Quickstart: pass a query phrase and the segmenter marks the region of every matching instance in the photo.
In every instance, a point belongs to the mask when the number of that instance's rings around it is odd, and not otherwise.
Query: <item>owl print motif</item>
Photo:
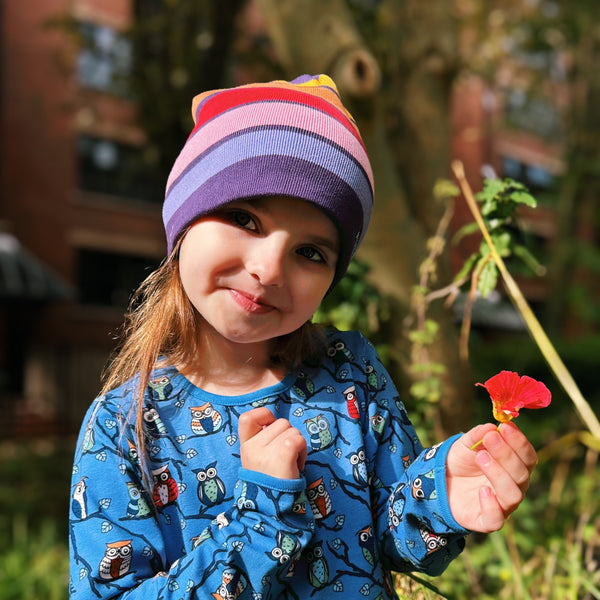
[[[376,554],[375,539],[373,533],[373,529],[371,525],[368,525],[357,532],[358,542],[365,560],[373,567],[375,563],[375,552]]]
[[[168,465],[165,465],[155,470],[152,471],[154,485],[153,494],[154,502],[158,508],[162,508],[175,502],[178,496],[178,487],[176,482],[169,470]]]
[[[348,458],[352,466],[352,470],[354,479],[360,486],[367,486],[369,483],[369,477],[367,467],[367,460],[364,447],[360,447],[356,452],[349,453],[346,458]]]
[[[312,451],[317,451],[325,449],[332,445],[333,441],[329,422],[322,414],[304,421],[305,425],[310,437],[310,443]]]
[[[241,510],[257,510],[257,505],[256,501],[258,493],[258,488],[255,484],[243,481],[238,481],[235,487],[237,488],[241,485],[241,491],[236,502],[236,506]]]
[[[228,567],[222,571],[222,582],[214,593],[211,594],[215,600],[236,600],[243,592],[246,588],[248,582],[246,576],[240,571],[232,567]]]
[[[427,550],[426,555],[428,556],[446,546],[448,542],[446,536],[441,534],[437,534],[421,523],[419,526],[419,532],[422,539],[425,544]]]
[[[206,506],[211,507],[223,501],[226,492],[224,483],[219,476],[216,468],[217,462],[215,461],[203,469],[198,469],[193,471],[196,475],[198,482],[197,494],[200,501]]]
[[[309,503],[314,514],[314,518],[318,520],[324,518],[330,514],[332,510],[331,498],[321,477],[317,480],[311,483],[307,488],[306,492]]]
[[[223,424],[223,419],[221,413],[216,410],[209,402],[207,402],[200,406],[191,408],[191,428],[193,432],[199,435],[207,435],[218,432],[221,428]]]
[[[82,442],[82,453],[86,453],[91,451],[95,443],[95,436],[92,422],[85,428],[84,436]]]
[[[308,576],[310,585],[316,589],[320,589],[328,583],[329,579],[329,567],[323,551],[323,542],[318,542],[307,549],[305,556],[308,563]]]
[[[280,530],[277,532],[276,541],[276,545],[267,556],[278,563],[281,566],[288,566],[284,576],[288,577],[292,575],[294,571],[295,562],[299,555],[301,549],[301,545],[297,537],[289,533]]]
[[[105,554],[101,560],[98,573],[100,578],[106,580],[114,580],[128,573],[131,565],[132,555],[132,540],[123,540],[106,544]]]
[[[143,414],[147,434],[152,438],[156,438],[162,435],[167,435],[168,431],[161,418],[156,408],[148,405],[144,407]]]
[[[377,371],[374,368],[370,361],[367,361],[365,370],[366,374],[367,384],[370,390],[375,391],[379,388],[379,380]]]
[[[371,428],[374,433],[377,440],[380,440],[385,426],[386,420],[384,416],[380,413],[375,413],[370,419]]]
[[[403,490],[406,485],[402,482],[394,491],[390,497],[388,508],[388,525],[391,531],[399,526],[400,522],[403,518],[406,499]]]
[[[328,347],[327,354],[333,361],[336,375],[342,365],[353,360],[354,358],[353,354],[342,340],[336,340]]]
[[[156,401],[162,401],[167,400],[169,395],[172,391],[173,388],[169,377],[165,375],[161,377],[153,380],[148,381],[148,387],[151,398]]]
[[[150,515],[150,509],[139,487],[132,482],[126,482],[128,490],[129,501],[127,507],[126,516],[129,518],[141,518]]]
[[[306,505],[307,499],[305,493],[301,492],[294,500],[292,507],[292,512],[296,515],[302,515],[306,514]]]
[[[306,399],[313,395],[315,390],[314,382],[309,378],[307,374],[302,371],[299,371],[296,380],[293,384],[292,389],[297,396],[302,399]]]
[[[437,491],[435,485],[435,477],[434,470],[430,470],[429,472],[420,475],[415,478],[411,486],[413,498],[417,500],[429,500],[437,498]]]
[[[72,497],[71,508],[74,515],[77,519],[85,519],[87,516],[87,486],[84,480],[88,477],[83,476],[76,485]]]
[[[356,389],[354,385],[352,385],[343,391],[343,394],[346,401],[347,409],[349,416],[354,419],[358,419],[360,415],[359,410],[358,402],[356,394]]]

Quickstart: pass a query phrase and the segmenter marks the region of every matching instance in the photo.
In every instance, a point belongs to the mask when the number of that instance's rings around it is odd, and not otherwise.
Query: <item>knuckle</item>
[[[509,512],[513,512],[517,508],[524,498],[524,494],[518,489],[513,492],[507,495],[506,502],[506,508]]]

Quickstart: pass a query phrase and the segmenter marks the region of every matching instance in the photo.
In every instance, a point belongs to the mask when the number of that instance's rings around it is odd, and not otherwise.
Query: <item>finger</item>
[[[535,449],[523,433],[518,428],[513,422],[502,424],[498,430],[500,434],[506,442],[521,459],[531,473],[537,463],[537,455]]]
[[[276,420],[271,411],[266,407],[258,407],[260,408],[253,409],[240,415],[238,427],[238,435],[241,443],[245,442],[261,432],[264,428],[268,426]]]
[[[481,513],[481,527],[480,531],[483,533],[489,533],[501,529],[504,523],[505,515],[500,505],[491,488],[484,486],[479,490],[479,498]]]
[[[491,456],[487,449],[483,449],[477,453],[475,461],[490,483],[498,501],[503,511],[506,516],[515,510],[522,500],[524,496],[524,492],[509,473]]]
[[[274,442],[277,438],[291,429],[296,431],[301,435],[297,429],[293,428],[287,419],[280,418],[273,421],[273,422],[266,426],[255,436],[258,441],[265,446]]]
[[[297,461],[299,471],[302,471],[304,468],[307,456],[307,452],[308,452],[306,440],[302,434],[298,432],[302,439],[302,442],[300,450]]]
[[[283,448],[285,455],[294,459],[295,459],[299,471],[303,470],[307,454],[307,446],[305,438],[299,430],[290,426],[273,440],[273,447],[279,449]]]
[[[476,426],[464,434],[461,439],[462,443],[469,449],[482,440],[483,436],[487,433],[496,429],[496,426],[491,423],[487,423],[485,424],[481,424]]]
[[[529,480],[531,473],[531,468],[523,461],[521,457],[498,431],[494,430],[486,434],[483,438],[483,446],[493,458],[507,473],[520,488],[523,493],[529,487]]]

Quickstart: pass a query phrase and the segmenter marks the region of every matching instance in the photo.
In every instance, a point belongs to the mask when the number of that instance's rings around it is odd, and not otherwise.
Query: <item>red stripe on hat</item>
[[[216,116],[242,104],[247,104],[264,101],[276,101],[293,102],[313,107],[337,120],[353,134],[366,152],[366,149],[354,122],[347,117],[342,110],[327,100],[315,94],[305,91],[273,86],[253,87],[240,87],[219,91],[205,99],[198,105],[196,119],[201,112],[203,120],[198,120],[189,137],[191,138],[202,125]],[[304,88],[308,90],[319,89],[315,86]],[[327,88],[331,93],[335,94],[331,88]]]

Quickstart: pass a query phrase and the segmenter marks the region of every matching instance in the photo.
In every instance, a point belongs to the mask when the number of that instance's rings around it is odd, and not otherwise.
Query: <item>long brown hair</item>
[[[179,273],[179,243],[167,260],[144,280],[133,296],[126,314],[121,336],[122,342],[105,369],[101,394],[106,393],[132,379],[138,377],[131,409],[126,417],[127,421],[135,420],[136,441],[144,485],[150,493],[152,479],[149,473],[143,424],[144,394],[153,370],[159,366],[173,365],[180,367],[194,364],[194,358],[198,352],[199,329],[202,325],[202,317],[192,304],[184,290]],[[318,360],[325,350],[325,337],[320,327],[309,321],[295,331],[279,338],[275,342],[271,358],[273,364],[292,370],[305,360]]]

